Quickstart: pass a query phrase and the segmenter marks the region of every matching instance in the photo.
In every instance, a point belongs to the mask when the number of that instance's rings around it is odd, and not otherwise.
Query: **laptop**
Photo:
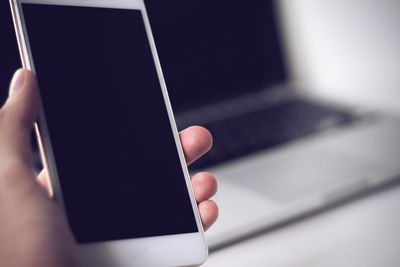
[[[209,153],[190,167],[191,172],[210,171],[216,176],[220,190],[214,199],[220,207],[220,215],[218,221],[206,234],[211,250],[230,244],[259,232],[285,223],[391,181],[400,175],[400,122],[397,117],[375,112],[364,106],[350,106],[308,93],[291,85],[290,60],[284,48],[285,42],[275,1],[254,0],[248,3],[237,0],[170,1],[146,0],[146,4],[179,130],[191,125],[201,125],[209,129],[214,137],[214,147]]]
[[[218,179],[219,191],[215,199],[221,209],[218,221],[206,234],[211,249],[215,249],[324,207],[348,197],[386,183],[396,178],[400,172],[400,124],[398,118],[362,107],[348,106],[308,94],[290,86],[291,78],[281,30],[273,1],[253,0],[249,5],[237,0],[201,1],[163,0],[145,0],[147,7],[179,129],[196,124],[202,125],[210,129],[214,136],[214,148],[202,159],[190,167],[192,173],[203,170],[212,172]],[[0,98],[3,102],[7,96],[7,90],[12,74],[20,65],[20,61],[8,1],[3,1],[0,9],[2,45],[0,65]],[[41,168],[37,152],[35,160],[37,170]]]

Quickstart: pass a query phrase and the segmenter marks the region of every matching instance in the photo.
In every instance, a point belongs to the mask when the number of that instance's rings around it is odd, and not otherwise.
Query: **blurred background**
[[[8,86],[10,82],[13,72],[17,69],[22,65],[19,56],[17,42],[15,34],[9,5],[8,1],[2,1],[0,8],[1,12],[0,19],[1,49],[0,50],[0,95],[1,103],[4,102],[8,94]]]
[[[304,88],[311,89],[318,93],[345,100],[371,104],[378,108],[399,110],[398,100],[400,96],[400,33],[398,29],[400,25],[400,2],[396,0],[345,0],[331,1],[306,0],[300,1],[280,0],[285,31],[285,37],[288,41],[288,52],[292,61],[292,67],[293,81]]]

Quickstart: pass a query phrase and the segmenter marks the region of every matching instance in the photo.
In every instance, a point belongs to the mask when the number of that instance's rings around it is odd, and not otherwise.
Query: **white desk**
[[[377,192],[298,222],[273,231],[211,253],[208,260],[202,267],[222,267],[226,266],[255,267],[261,266],[276,267],[313,267],[317,266],[330,267],[358,267],[383,267],[400,266],[400,185]]]

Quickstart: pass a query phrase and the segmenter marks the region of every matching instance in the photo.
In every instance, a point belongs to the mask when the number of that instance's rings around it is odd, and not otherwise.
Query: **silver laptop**
[[[279,25],[274,1],[256,0],[246,4],[238,0],[168,1],[147,0],[147,6],[179,129],[196,124],[206,126],[214,134],[214,147],[206,156],[191,167],[192,172],[203,170],[210,171],[218,178],[219,192],[215,199],[220,208],[220,217],[214,227],[206,233],[211,249],[215,249],[337,202],[395,179],[400,173],[400,122],[397,118],[370,110],[364,107],[348,106],[305,93],[290,86],[289,68]]]

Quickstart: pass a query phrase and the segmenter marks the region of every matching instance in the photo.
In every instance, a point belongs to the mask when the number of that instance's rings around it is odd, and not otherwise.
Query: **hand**
[[[45,267],[80,266],[79,250],[70,230],[64,215],[56,202],[49,197],[47,180],[43,171],[37,178],[34,176],[30,145],[30,134],[38,113],[39,97],[36,80],[32,73],[26,70],[19,70],[14,76],[10,89],[10,96],[0,111],[0,260],[2,266],[34,267],[38,266]],[[215,178],[210,173],[199,173],[192,178],[192,182],[203,224],[205,229],[209,228],[218,217],[218,209],[215,203],[209,199],[216,193],[217,187]],[[191,127],[181,132],[180,136],[186,159],[189,165],[211,148],[212,138],[208,131],[200,127]]]

